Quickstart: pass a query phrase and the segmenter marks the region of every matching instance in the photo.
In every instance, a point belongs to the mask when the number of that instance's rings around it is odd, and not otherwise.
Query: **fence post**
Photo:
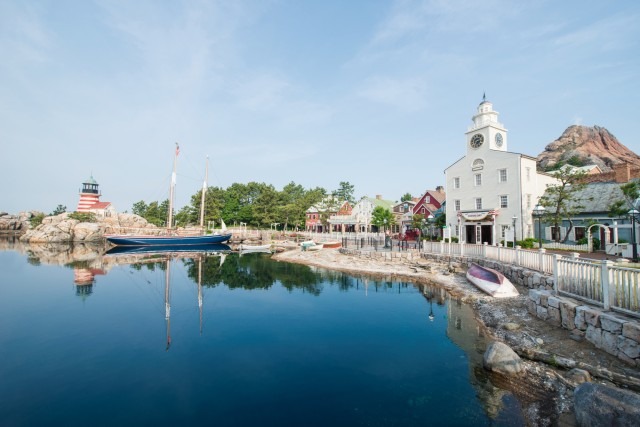
[[[553,270],[554,282],[553,286],[554,294],[558,295],[559,283],[559,263],[560,255],[555,254],[553,258]]]
[[[460,256],[463,257],[464,255],[464,244],[459,242],[458,243],[460,250]]]
[[[544,273],[544,254],[546,253],[546,249],[544,248],[540,248],[539,251],[539,267],[538,269],[539,271]]]
[[[516,245],[514,249],[515,251],[515,258],[514,262],[516,266],[519,266],[520,264],[521,246],[517,245]]]
[[[487,255],[487,252],[488,242],[484,242],[482,248],[482,258],[486,259]]]
[[[603,295],[603,299],[604,309],[606,311],[610,310],[611,302],[614,292],[610,289],[612,284],[609,279],[609,268],[615,265],[612,261],[604,260],[601,263],[601,283]]]

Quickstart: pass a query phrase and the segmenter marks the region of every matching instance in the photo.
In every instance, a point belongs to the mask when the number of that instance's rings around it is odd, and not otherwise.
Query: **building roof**
[[[89,209],[104,209],[108,208],[111,204],[111,202],[96,202],[89,207]]]
[[[580,209],[583,214],[609,212],[609,207],[615,202],[623,199],[623,194],[620,188],[620,184],[613,182],[596,182],[588,184],[581,190],[575,194],[575,199],[580,201],[578,203],[584,207]]]

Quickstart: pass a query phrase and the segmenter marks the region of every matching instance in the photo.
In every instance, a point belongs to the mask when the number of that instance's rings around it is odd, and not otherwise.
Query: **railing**
[[[616,266],[610,261],[592,262],[586,262],[581,260],[556,257],[555,286],[558,293],[563,294],[601,306],[606,310],[613,310],[633,316],[640,317],[640,270],[631,268]]]
[[[573,245],[565,244],[557,242],[543,242],[542,244],[543,248],[548,249],[564,250],[571,251],[581,251],[588,252],[589,248],[588,244],[577,245]]]

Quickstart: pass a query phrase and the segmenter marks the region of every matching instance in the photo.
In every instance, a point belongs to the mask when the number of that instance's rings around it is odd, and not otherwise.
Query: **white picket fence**
[[[612,261],[596,261],[579,258],[579,253],[571,253],[567,255],[548,254],[544,248],[535,251],[495,246],[459,243],[425,242],[422,250],[426,253],[484,258],[518,266],[537,271],[554,276],[554,286],[557,293],[562,294],[597,305],[601,306],[606,310],[613,310],[640,318],[640,269],[617,266]]]

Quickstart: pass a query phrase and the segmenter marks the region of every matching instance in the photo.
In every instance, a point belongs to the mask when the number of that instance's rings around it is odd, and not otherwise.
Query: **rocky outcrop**
[[[488,346],[483,358],[483,364],[484,368],[490,371],[508,375],[517,375],[523,372],[524,368],[520,357],[507,345],[498,341],[494,341]]]
[[[77,242],[98,243],[104,241],[104,234],[134,233],[144,235],[158,235],[162,230],[137,215],[131,214],[118,214],[117,216],[102,218],[95,222],[81,222],[76,219],[71,218],[69,213],[64,213],[56,216],[45,217],[40,225],[33,229],[28,231],[19,239],[23,242],[34,243],[54,243]]]
[[[575,125],[567,128],[559,138],[546,146],[544,152],[538,155],[537,159],[538,167],[544,170],[554,169],[558,164],[591,165],[598,165],[603,172],[611,171],[616,164],[628,164],[632,167],[640,167],[640,157],[618,141],[607,129],[597,126],[592,127]]]
[[[632,392],[616,388],[608,387],[604,385],[587,382],[580,385],[575,389],[574,400],[575,410],[577,425],[582,426],[637,426],[640,419],[640,397]]]
[[[30,219],[34,217],[39,212],[21,212],[17,215],[11,215],[5,212],[0,212],[0,233],[13,233],[17,234],[26,232],[30,227]]]

